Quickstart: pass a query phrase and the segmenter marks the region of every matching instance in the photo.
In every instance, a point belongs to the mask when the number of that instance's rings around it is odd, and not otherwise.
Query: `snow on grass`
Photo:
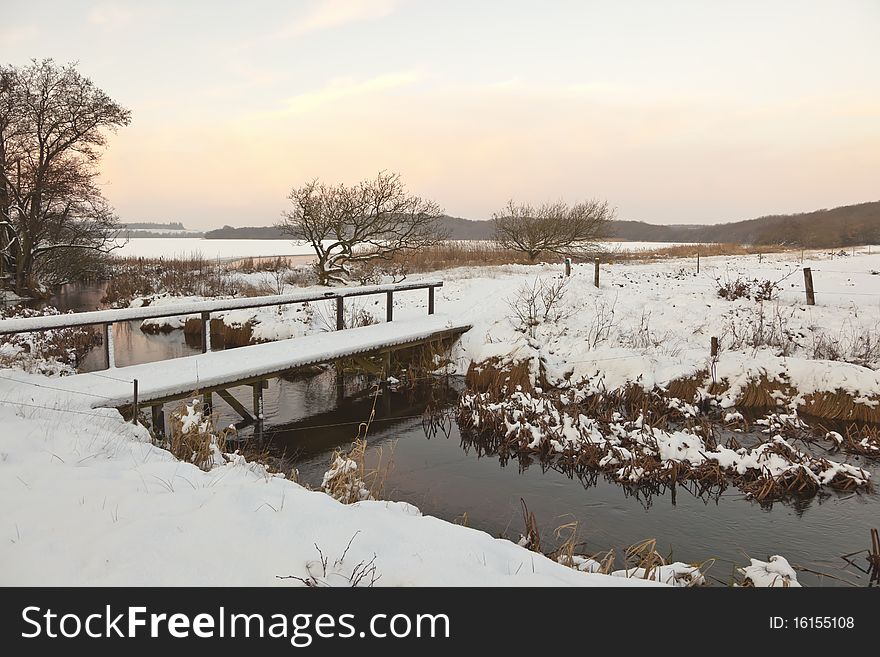
[[[800,587],[796,572],[785,558],[778,555],[770,556],[768,563],[752,558],[750,566],[739,569],[746,585],[757,587]]]

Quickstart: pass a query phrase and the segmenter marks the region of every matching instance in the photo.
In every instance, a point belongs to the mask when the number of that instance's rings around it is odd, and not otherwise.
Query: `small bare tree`
[[[378,260],[390,260],[400,254],[433,245],[445,237],[439,229],[437,221],[441,215],[441,209],[436,203],[408,194],[398,174],[382,172],[374,179],[364,181],[350,187],[343,184],[330,186],[315,180],[291,191],[288,197],[294,207],[286,212],[277,227],[295,239],[307,241],[315,251],[317,258],[316,269],[322,285],[350,280],[353,265]]]
[[[564,202],[548,203],[538,206],[514,203],[511,199],[503,210],[493,215],[496,241],[503,247],[525,253],[531,262],[535,262],[541,253],[550,253],[563,256],[582,256],[597,251],[597,240],[602,237],[607,222],[613,218],[615,213],[606,201],[592,200],[570,206]]]

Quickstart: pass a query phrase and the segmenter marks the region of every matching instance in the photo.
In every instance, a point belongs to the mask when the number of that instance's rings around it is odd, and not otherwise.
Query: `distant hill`
[[[880,243],[880,201],[870,202],[790,215],[771,215],[748,220],[712,225],[656,225],[633,221],[614,221],[609,227],[608,236],[616,239],[650,241],[691,242],[724,242],[750,244],[778,244],[811,247],[834,247],[873,243]]]
[[[748,220],[708,225],[660,225],[628,220],[615,220],[609,223],[606,236],[611,239],[654,242],[724,242],[748,244],[779,244],[810,247],[834,247],[873,243],[880,244],[880,200],[799,214],[765,216]],[[439,221],[441,227],[455,240],[482,240],[493,238],[492,222],[444,216]],[[203,235],[209,239],[290,239],[273,226],[236,228],[225,226],[220,229],[209,231]]]

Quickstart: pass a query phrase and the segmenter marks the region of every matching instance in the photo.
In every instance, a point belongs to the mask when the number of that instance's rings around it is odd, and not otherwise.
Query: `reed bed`
[[[826,488],[841,491],[871,491],[870,475],[863,469],[796,449],[792,443],[810,440],[806,425],[794,413],[770,413],[754,423],[758,432],[749,435],[756,443],[746,449],[725,424],[726,415],[709,398],[685,400],[672,396],[668,390],[646,390],[634,384],[611,392],[592,388],[547,391],[497,389],[484,392],[468,391],[460,398],[456,417],[465,443],[476,446],[480,451],[505,458],[525,456],[553,463],[554,467],[572,476],[598,472],[629,488],[661,490],[685,484],[698,494],[715,494],[732,484],[761,503],[792,497],[812,497]],[[853,433],[847,445],[866,438]]]

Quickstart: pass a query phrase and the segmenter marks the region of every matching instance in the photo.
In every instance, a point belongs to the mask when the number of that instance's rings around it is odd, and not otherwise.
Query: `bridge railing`
[[[201,322],[201,344],[203,353],[210,351],[210,322],[212,314],[225,311],[336,299],[336,330],[344,329],[344,302],[345,298],[386,294],[386,321],[393,321],[393,309],[394,293],[399,292],[427,289],[428,293],[427,313],[434,314],[435,298],[435,289],[443,286],[443,282],[438,280],[380,285],[350,287],[276,295],[270,295],[237,299],[222,299],[174,304],[93,311],[36,317],[0,320],[0,335],[30,332],[95,325],[102,326],[106,368],[115,367],[112,325],[121,322],[199,314]]]

